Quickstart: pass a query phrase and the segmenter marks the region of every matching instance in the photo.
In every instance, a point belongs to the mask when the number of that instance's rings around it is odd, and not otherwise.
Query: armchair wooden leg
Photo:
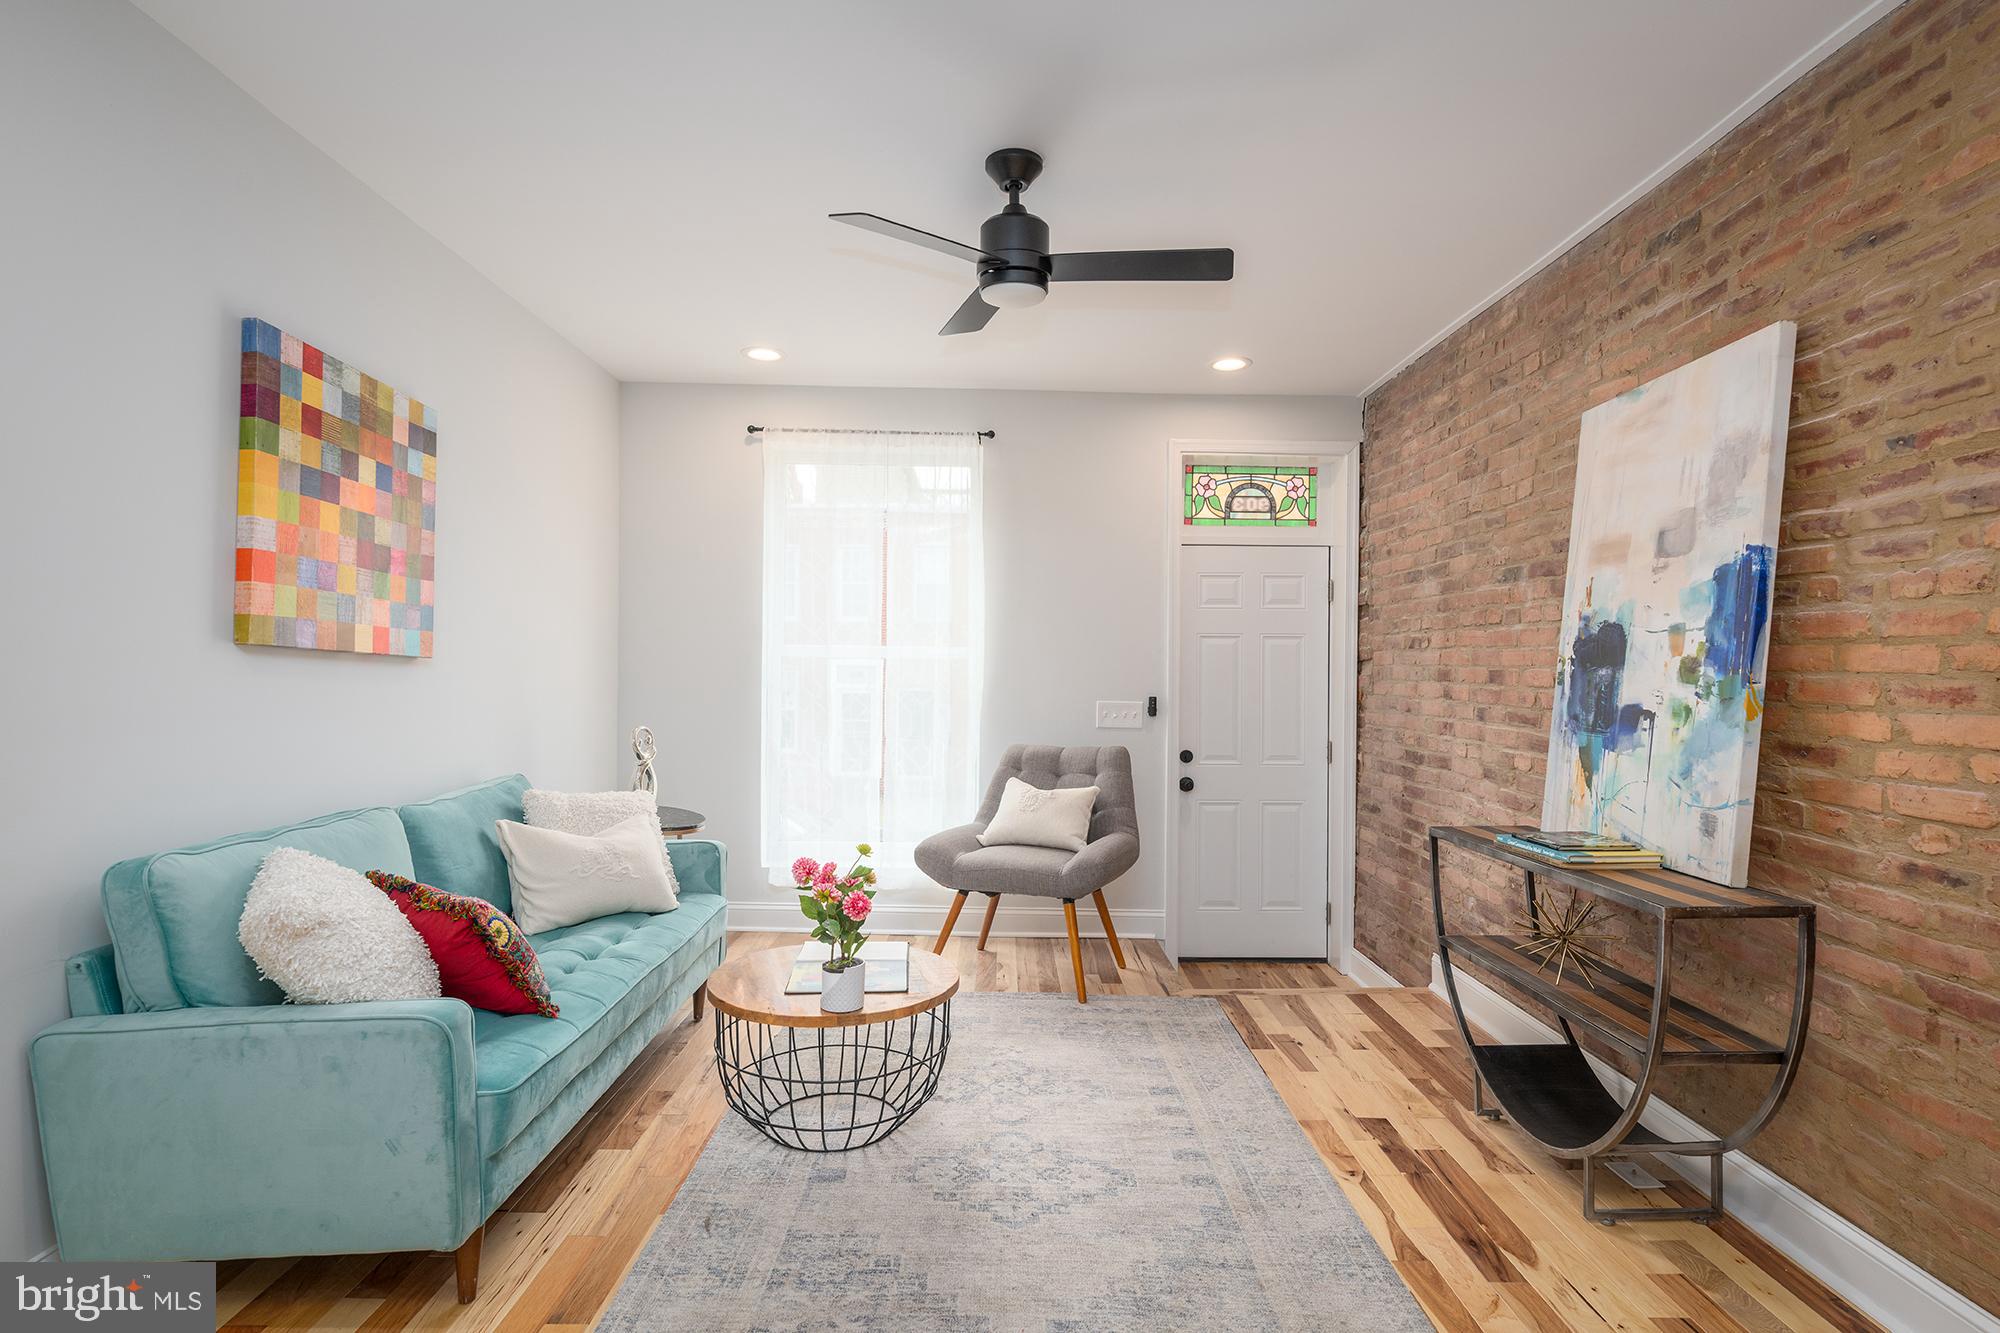
[[[457,1300],[459,1304],[470,1304],[476,1297],[483,1231],[483,1227],[474,1230],[470,1236],[455,1252]]]
[[[934,945],[933,952],[941,954],[949,938],[962,909],[967,901],[968,891],[957,891],[941,930]]]
[[[1117,967],[1122,971],[1126,966],[1121,947],[1115,932],[1110,913],[1100,890],[1092,895]]]
[[[1000,897],[999,893],[989,895],[977,941],[977,950],[982,951],[986,949],[988,937],[992,926]]]
[[[1085,977],[1074,900],[1064,900],[1064,908],[1073,965],[1078,1003],[1087,1003]]]
[[[692,997],[692,1019],[698,1023],[701,1019],[705,1010],[706,985],[704,983],[697,988]]]

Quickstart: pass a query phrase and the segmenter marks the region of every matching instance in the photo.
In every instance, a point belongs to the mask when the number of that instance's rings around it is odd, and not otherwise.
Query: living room
[[[11,274],[0,322],[16,422],[7,747],[10,1074],[0,1161],[0,1307],[23,1327],[454,1328],[2000,1329],[2000,593],[2000,3],[1973,1],[1195,7],[683,6],[11,0],[0,13]]]

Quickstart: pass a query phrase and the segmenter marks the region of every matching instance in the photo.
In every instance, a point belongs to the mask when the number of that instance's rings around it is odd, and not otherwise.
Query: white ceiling
[[[694,5],[653,0],[338,0],[136,0],[149,15],[621,379],[1184,392],[1359,393],[1802,68],[1851,27],[1864,0],[1398,0],[1117,0],[1020,0],[978,5],[927,0],[776,0]],[[1015,143],[1042,151],[1048,168],[1025,202],[1051,224],[1055,250],[1233,245],[1238,255],[1233,284],[1059,284],[1039,309],[1001,312],[982,334],[941,339],[935,332],[972,287],[970,265],[826,221],[829,211],[870,211],[968,242],[1004,199],[981,173],[986,152]],[[1227,351],[1255,358],[1250,371],[1218,376],[1206,363]],[[785,361],[762,367],[740,356],[753,343],[783,348]]]

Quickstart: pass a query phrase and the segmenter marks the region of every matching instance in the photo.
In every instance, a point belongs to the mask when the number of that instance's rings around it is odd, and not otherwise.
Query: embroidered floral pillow
[[[1024,845],[1078,852],[1088,843],[1091,816],[1099,790],[1096,786],[1050,789],[1040,789],[1015,777],[1008,777],[994,816],[984,830],[975,835],[983,846]]]
[[[420,935],[437,964],[443,995],[460,999],[474,1007],[504,1014],[539,1014],[553,1019],[558,1012],[537,957],[525,934],[507,914],[481,899],[458,895],[378,869],[368,873],[368,879],[386,894]]]

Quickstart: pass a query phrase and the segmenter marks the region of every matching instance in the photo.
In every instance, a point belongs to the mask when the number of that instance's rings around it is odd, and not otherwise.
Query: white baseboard
[[[1725,1205],[1731,1215],[1888,1329],[1913,1333],[2000,1333],[2000,1322],[1964,1295],[1756,1161],[1737,1151],[1728,1155]],[[1500,1042],[1556,1042],[1561,1034],[1463,970],[1454,968],[1454,980],[1468,1020]],[[1714,1136],[1684,1114],[1654,1098],[1642,1119],[1647,1127],[1671,1141],[1694,1141]],[[1706,1159],[1664,1156],[1660,1159],[1705,1191],[1707,1171]],[[1629,1095],[1632,1082],[1593,1056],[1590,1062],[1615,1096]],[[1431,990],[1444,995],[1441,961],[1433,954]]]
[[[1403,985],[1393,975],[1355,948],[1349,947],[1344,963],[1339,970],[1362,986],[1371,988],[1394,987]]]
[[[1058,900],[1002,896],[992,933],[993,937],[1067,937],[1065,916]],[[727,927],[732,930],[803,932],[810,926],[794,901],[775,902],[731,902],[727,909]],[[906,904],[878,905],[870,915],[869,928],[872,933],[934,935],[942,927],[948,908],[942,905]],[[1160,939],[1166,917],[1163,909],[1112,909],[1113,923],[1122,939]],[[955,933],[976,933],[987,899],[976,893],[966,904],[955,927]],[[1078,913],[1079,935],[1101,938],[1103,933],[1094,908],[1080,903]]]

